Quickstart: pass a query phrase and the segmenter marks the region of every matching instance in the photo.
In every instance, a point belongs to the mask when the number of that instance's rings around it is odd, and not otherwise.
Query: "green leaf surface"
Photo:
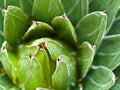
[[[57,90],[65,90],[69,89],[69,82],[70,84],[69,77],[70,79],[69,74],[69,72],[67,68],[67,66],[64,62],[57,60],[56,64],[57,62],[57,64],[55,72],[52,77],[52,81],[53,87]]]
[[[10,50],[10,48],[7,43],[8,42],[4,42],[0,53],[0,59],[3,66],[5,70],[5,71],[8,75],[13,81],[15,83],[16,83],[17,75],[17,71],[16,73],[17,69],[17,53],[14,51]]]
[[[40,62],[37,60],[39,59],[37,59],[33,56],[25,56],[27,57],[20,58],[19,62],[18,63],[18,67],[19,67],[18,71],[19,75],[19,80],[21,84],[21,87],[26,90],[33,90],[37,87],[47,87],[46,83],[42,69]]]
[[[106,36],[103,40],[103,41],[95,57],[94,62],[93,64],[96,65],[101,65],[109,68],[113,70],[114,69],[118,66],[120,65],[120,47],[119,49],[120,43],[120,35],[109,35],[111,36]]]
[[[116,77],[116,81],[112,88],[109,90],[119,90],[120,88],[120,66],[118,66],[113,72],[115,73]]]
[[[77,60],[78,74],[79,80],[81,80],[86,76],[89,69],[93,61],[94,56],[95,52],[94,54],[95,48],[94,44],[93,46],[87,42],[83,42],[81,46],[80,47],[80,48],[77,52]]]
[[[24,42],[25,41],[28,41],[38,39],[43,37],[47,37],[54,36],[54,31],[52,27],[47,24],[43,22],[35,21],[34,20],[31,26],[30,26],[28,30],[23,37]]]
[[[5,75],[4,76],[0,75],[0,90],[20,90],[20,88],[19,88],[14,85],[13,84],[11,80]]]
[[[108,31],[108,35],[111,35],[120,34],[120,19],[119,19],[115,21],[112,26],[109,32]]]
[[[39,21],[49,23],[50,24],[52,19],[56,16],[62,15],[64,12],[63,7],[60,1],[61,0],[34,0],[33,9],[33,13],[34,19]]]
[[[114,21],[116,15],[118,11],[120,4],[120,0],[92,0],[91,4],[90,5],[90,12],[97,11],[105,11],[108,17],[107,22],[107,29],[106,34],[108,32],[111,26]]]
[[[54,29],[57,36],[64,41],[74,46],[75,47],[77,43],[77,39],[75,31],[73,26],[72,25],[72,24],[68,18],[67,19],[66,15],[61,15],[63,16],[57,16],[54,18],[53,18],[52,22],[52,26]]]
[[[20,8],[13,6],[8,6],[7,10],[5,11],[4,12],[5,16],[4,14],[4,35],[6,36],[4,36],[6,40],[10,45],[15,47],[16,46],[21,43],[21,41],[22,37],[27,30],[30,24],[29,19],[28,18]]]
[[[106,27],[106,18],[107,20],[106,15],[104,12],[95,11],[97,12],[93,12],[85,16],[80,20],[79,25],[77,28],[76,32],[78,37],[78,41],[80,44],[85,41],[86,41],[93,45],[96,45],[96,49],[98,49],[100,44],[101,44],[102,39],[104,35]]]
[[[89,4],[88,0],[68,0],[70,1],[66,0],[61,0],[65,9],[65,11],[68,17],[74,26],[75,26],[80,19],[87,14],[88,14],[88,8],[89,10],[88,4]]]
[[[115,76],[113,72],[109,69],[105,67],[101,66],[102,67],[98,66],[93,66],[92,68],[86,77],[83,81],[82,86],[83,84],[83,90],[90,90],[88,89],[93,90],[108,90],[112,87],[115,82]]]

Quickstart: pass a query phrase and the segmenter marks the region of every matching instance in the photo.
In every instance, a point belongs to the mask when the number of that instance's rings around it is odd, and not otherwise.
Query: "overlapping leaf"
[[[120,47],[119,49],[120,43],[120,33],[119,35],[115,35],[107,36],[104,38],[102,43],[95,57],[94,64],[95,65],[101,65],[109,68],[113,70],[114,69],[118,66],[120,65]]]

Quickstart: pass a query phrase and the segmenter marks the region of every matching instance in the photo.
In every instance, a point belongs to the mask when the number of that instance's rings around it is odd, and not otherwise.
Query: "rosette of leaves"
[[[3,8],[3,16],[0,16],[1,22],[3,26],[1,29],[4,33],[5,40],[2,45],[0,53],[1,71],[3,70],[5,75],[0,77],[0,88],[4,90],[7,89],[14,90],[18,90],[19,88],[23,90],[110,90],[118,90],[119,86],[119,79],[120,51],[119,47],[120,45],[119,16],[119,12],[120,0],[68,0],[50,0],[25,0],[27,1],[19,0],[12,0],[14,1],[5,0],[0,3],[1,11]]]

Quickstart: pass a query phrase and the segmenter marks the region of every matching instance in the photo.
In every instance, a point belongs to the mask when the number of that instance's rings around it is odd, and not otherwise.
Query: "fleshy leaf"
[[[109,32],[108,31],[108,35],[111,35],[120,34],[120,19],[119,19],[115,21],[112,26]]]
[[[113,72],[109,69],[105,67],[101,66],[94,66],[93,66],[91,71],[90,69],[90,71],[87,75],[85,79],[84,79],[82,84],[83,86],[83,90],[90,90],[88,89],[93,90],[108,90],[112,87],[115,82],[115,76]]]
[[[120,86],[120,66],[116,68],[113,72],[115,73],[116,77],[116,81],[112,88],[109,90],[119,90]]]
[[[107,22],[107,29],[106,34],[108,32],[111,26],[114,21],[116,15],[118,11],[120,4],[120,0],[92,0],[91,4],[90,5],[90,10],[91,12],[96,11],[105,11],[108,17]]]
[[[3,76],[4,75],[0,75],[0,90],[20,90],[20,88],[16,87],[9,78],[5,75]]]
[[[21,9],[15,6],[8,6],[7,11],[3,11],[5,12],[4,19],[4,35],[7,42],[12,46],[18,46],[16,45],[20,44],[22,37],[27,30],[30,24],[29,20],[28,19],[28,18]]]
[[[19,75],[19,80],[21,84],[21,87],[26,90],[33,90],[37,87],[47,87],[44,76],[44,74],[43,74],[41,66],[38,60],[39,59],[37,59],[33,56],[29,56],[27,57],[28,56],[21,58],[20,59],[18,63],[18,67],[19,67],[18,71]]]
[[[106,36],[103,40],[103,41],[95,57],[94,61],[94,65],[101,65],[109,68],[113,70],[114,69],[118,66],[120,65],[120,47],[119,49],[120,43],[120,35],[109,35],[111,36]]]
[[[82,80],[86,75],[93,61],[94,56],[95,52],[94,54],[95,48],[94,44],[93,46],[87,42],[83,42],[81,46],[80,47],[80,48],[77,53],[77,60],[78,74],[79,80]]]
[[[10,50],[10,48],[7,43],[8,42],[4,42],[0,53],[0,59],[5,70],[8,75],[13,81],[14,83],[18,83],[16,82],[17,76],[17,55],[16,51]]]
[[[23,37],[23,40],[28,41],[36,39],[43,37],[47,37],[52,36],[54,35],[54,31],[52,27],[47,24],[43,22],[33,21],[32,25],[30,27]]]
[[[61,15],[63,16],[56,16],[54,19],[53,17],[52,24],[53,29],[54,27],[55,32],[59,38],[70,44],[74,46],[76,46],[77,42],[77,39],[75,31],[73,26],[72,25],[72,24],[68,18],[67,19],[66,15]]]
[[[63,5],[65,9],[67,15],[70,20],[74,26],[75,26],[80,19],[87,14],[88,14],[88,12],[89,6],[88,8],[89,5],[88,0],[68,0],[70,1],[66,0],[62,0]]]
[[[99,48],[99,44],[100,45],[104,35],[106,27],[106,18],[107,20],[106,15],[104,12],[95,11],[97,12],[93,12],[87,15],[80,20],[79,27],[78,26],[76,32],[78,37],[78,41],[80,44],[85,41],[86,41],[92,44],[92,45],[96,45],[97,50]]]
[[[50,25],[51,20],[56,16],[62,15],[64,12],[61,2],[61,0],[34,0],[33,9],[33,13],[34,19],[39,21],[49,23]]]
[[[57,60],[56,64],[57,62],[57,64],[55,72],[52,77],[52,81],[53,87],[57,90],[67,90],[69,87],[69,82],[70,84],[69,77],[70,79],[69,74],[69,72],[67,66],[64,62]]]

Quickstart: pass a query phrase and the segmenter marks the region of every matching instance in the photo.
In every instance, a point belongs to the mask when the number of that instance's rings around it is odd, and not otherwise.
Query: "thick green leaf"
[[[93,45],[94,46],[91,45],[87,42],[83,42],[81,46],[80,47],[80,48],[77,53],[77,60],[78,74],[79,80],[82,80],[86,75],[93,61],[94,56],[95,46]]]
[[[90,70],[90,71],[86,77],[83,81],[83,90],[90,90],[88,89],[93,90],[108,90],[112,87],[115,82],[115,76],[113,72],[109,69],[102,66],[93,66],[92,70]]]
[[[70,85],[69,77],[70,79],[69,74],[69,72],[67,66],[64,62],[57,60],[56,64],[57,62],[57,64],[55,72],[52,77],[52,82],[53,86],[55,89],[56,90],[65,90],[69,89],[69,83]]]
[[[34,19],[40,21],[45,22],[50,24],[52,19],[56,16],[62,15],[64,12],[62,5],[60,1],[61,0],[34,0],[33,9],[33,13]]]
[[[47,24],[43,22],[33,21],[32,25],[30,27],[23,37],[23,40],[28,41],[35,39],[38,39],[39,38],[53,36],[54,35],[54,31],[52,27]]]
[[[108,35],[120,34],[120,19],[119,19],[115,21],[112,26],[109,32],[108,31]]]
[[[110,35],[112,36],[107,36],[104,38],[102,43],[95,57],[94,64],[95,65],[101,65],[109,68],[113,70],[114,69],[118,66],[120,65],[120,50],[119,45],[120,47],[120,35]]]
[[[108,32],[111,26],[114,21],[116,15],[118,11],[120,4],[120,0],[92,0],[91,4],[90,5],[90,12],[95,11],[105,11],[108,17],[107,22],[107,31],[105,32]]]
[[[11,80],[5,75],[4,76],[0,75],[0,90],[20,90],[20,88],[19,88],[14,85],[13,84]]]
[[[76,32],[78,37],[78,41],[80,44],[85,41],[86,41],[92,44],[92,45],[96,45],[97,50],[98,49],[100,44],[101,44],[102,38],[103,38],[106,27],[106,18],[107,20],[106,15],[104,12],[95,11],[97,12],[93,12],[87,15],[80,20],[79,27],[78,26]]]
[[[8,6],[7,11],[4,11],[5,15],[4,16],[4,35],[7,42],[12,46],[17,46],[21,41],[22,37],[27,30],[30,24],[28,18],[20,8],[13,6]]]
[[[65,9],[67,15],[74,26],[75,26],[80,19],[87,14],[88,14],[88,11],[89,7],[88,7],[89,5],[89,1],[87,0],[68,0],[70,1],[66,0],[62,0],[63,5]]]
[[[116,77],[116,81],[112,88],[109,90],[119,90],[120,88],[120,66],[116,68],[113,72],[115,73]]]
[[[64,40],[64,41],[69,43],[70,44],[74,46],[76,46],[77,42],[77,39],[75,31],[73,26],[72,25],[72,24],[68,18],[67,19],[66,15],[61,15],[63,16],[56,16],[54,19],[53,17],[52,24],[53,29],[54,27],[55,32],[60,39]]]
[[[16,51],[10,50],[10,48],[7,43],[8,42],[4,42],[0,53],[0,59],[5,70],[5,71],[8,75],[13,81],[14,83],[18,83],[16,82],[17,76],[17,55]]]
[[[19,80],[21,84],[21,87],[26,90],[33,90],[37,87],[47,87],[47,86],[44,76],[40,62],[35,57],[30,55],[31,56],[27,56],[22,58],[21,57],[18,63],[18,67],[19,67],[18,71],[19,75]]]

